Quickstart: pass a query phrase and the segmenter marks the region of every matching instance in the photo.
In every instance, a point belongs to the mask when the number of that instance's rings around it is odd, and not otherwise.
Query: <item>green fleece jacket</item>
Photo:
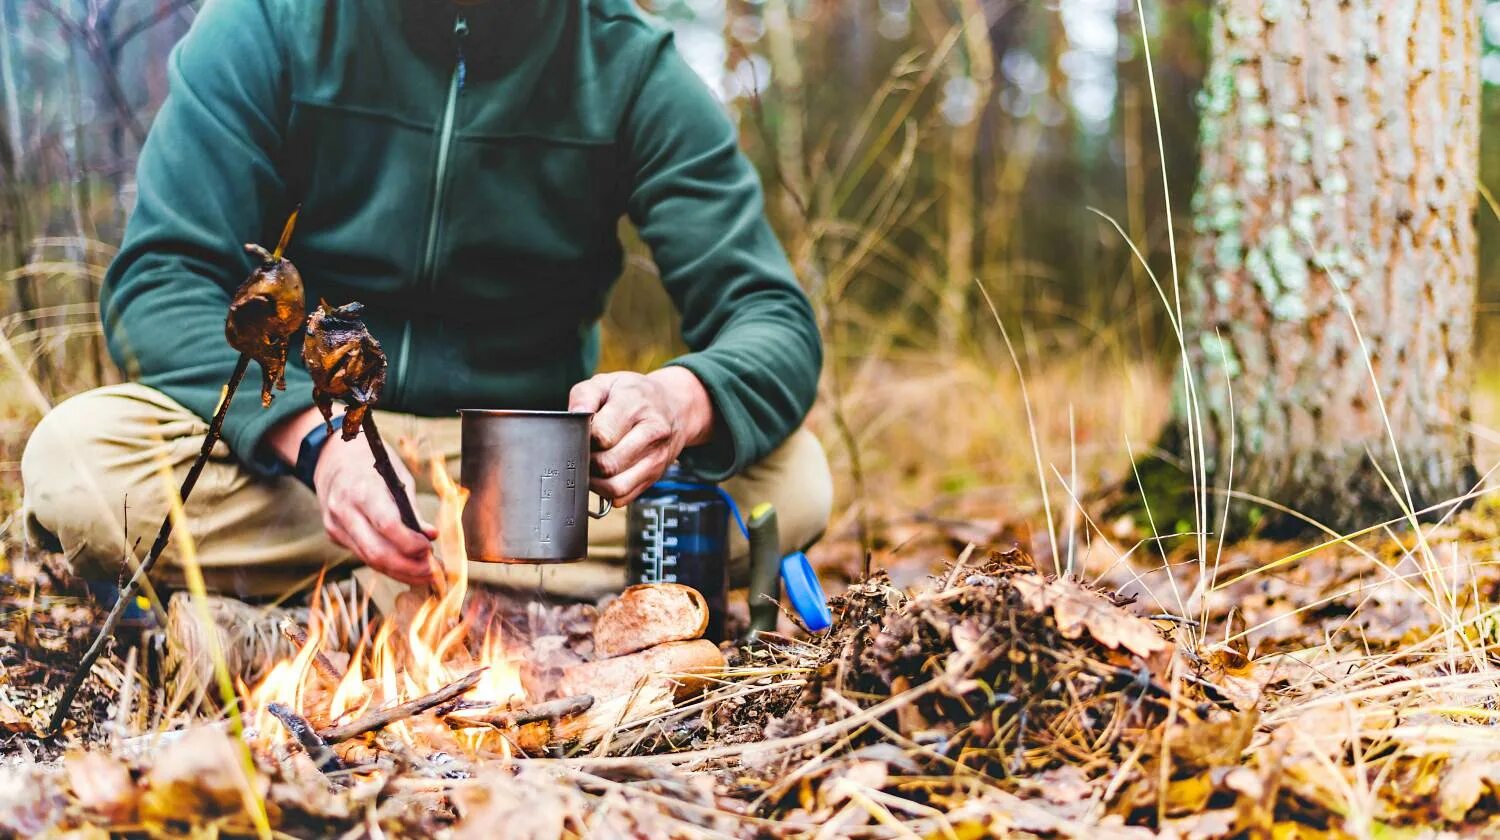
[[[273,243],[291,207],[303,208],[289,253],[307,283],[307,303],[360,301],[391,362],[382,408],[424,415],[445,416],[462,407],[565,409],[569,388],[592,374],[598,359],[598,321],[624,261],[617,223],[627,215],[650,247],[691,352],[675,360],[705,384],[719,419],[711,442],[683,453],[686,466],[708,479],[723,479],[764,457],[801,423],[815,396],[822,348],[811,310],[767,222],[758,176],[737,148],[735,130],[720,104],[680,57],[667,30],[643,17],[628,0],[499,0],[461,7],[441,0],[209,0],[170,60],[170,92],[143,150],[138,171],[138,198],[121,251],[109,270],[100,306],[111,353],[128,376],[159,389],[206,418],[237,358],[222,333],[229,294],[253,267],[242,242]],[[237,456],[259,472],[277,468],[260,441],[271,426],[312,405],[310,380],[295,351],[284,391],[267,411],[254,399],[236,399],[225,424],[225,439]]]

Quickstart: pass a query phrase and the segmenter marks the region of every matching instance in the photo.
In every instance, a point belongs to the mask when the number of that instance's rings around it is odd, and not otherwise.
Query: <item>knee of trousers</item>
[[[85,392],[58,404],[41,419],[26,443],[21,460],[24,514],[28,539],[78,553],[77,560],[86,568],[97,554],[117,566],[123,554],[124,504],[130,504],[133,520],[141,506],[159,507],[160,489],[139,482],[139,474],[119,468],[119,450],[129,447],[128,429],[133,428],[132,415],[139,412],[134,401],[117,393],[118,387]]]
[[[804,549],[820,538],[826,530],[831,517],[834,499],[833,480],[826,454],[817,436],[802,428],[787,441],[787,462],[781,488],[777,494],[783,502],[778,507],[778,521],[784,553]]]
[[[833,506],[833,481],[826,454],[816,436],[804,429],[797,432],[745,476],[753,485],[739,484],[730,488],[745,515],[749,516],[755,505],[770,501],[776,508],[782,555],[807,548],[823,535],[828,526]],[[731,527],[730,577],[732,585],[742,585],[749,579],[748,546],[737,530]]]

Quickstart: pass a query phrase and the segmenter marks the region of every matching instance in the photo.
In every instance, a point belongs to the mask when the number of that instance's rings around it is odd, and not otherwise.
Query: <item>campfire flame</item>
[[[279,739],[287,735],[267,709],[272,702],[291,708],[320,728],[350,722],[367,713],[430,694],[483,667],[483,674],[463,699],[486,706],[507,706],[525,700],[516,652],[509,648],[497,618],[484,628],[476,627],[463,613],[468,586],[466,554],[461,518],[468,495],[449,475],[440,456],[431,460],[431,477],[440,500],[437,549],[433,556],[433,592],[413,611],[398,609],[396,616],[383,618],[357,642],[341,679],[335,684],[315,666],[327,634],[320,599],[313,599],[307,631],[307,642],[293,657],[278,662],[259,684],[246,693],[260,738]],[[460,730],[454,740],[472,752],[495,751],[509,754],[508,746],[495,729]],[[386,731],[410,744],[414,741],[409,720],[387,726]]]

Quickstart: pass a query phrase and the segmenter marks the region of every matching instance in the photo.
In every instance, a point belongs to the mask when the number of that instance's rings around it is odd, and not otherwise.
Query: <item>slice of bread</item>
[[[651,686],[668,686],[678,700],[697,693],[727,667],[725,657],[716,645],[705,639],[669,642],[627,655],[564,667],[555,689],[556,695],[565,697],[590,694],[601,704]]]
[[[688,586],[675,583],[657,583],[631,586],[605,607],[596,622],[593,635],[595,656],[600,659],[625,655],[667,642],[700,639],[709,622],[709,608],[702,594]]]

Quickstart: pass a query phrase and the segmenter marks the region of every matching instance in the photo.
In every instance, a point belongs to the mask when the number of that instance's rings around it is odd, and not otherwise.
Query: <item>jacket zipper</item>
[[[426,243],[419,278],[419,284],[424,282],[430,290],[435,290],[438,237],[446,188],[447,173],[456,117],[458,99],[465,82],[466,66],[462,43],[468,32],[467,20],[461,15],[455,19],[454,34],[459,43],[455,64],[450,79],[444,111],[440,127],[432,196]],[[400,358],[397,371],[398,395],[404,397],[413,323],[408,319],[404,325],[400,346]]]

